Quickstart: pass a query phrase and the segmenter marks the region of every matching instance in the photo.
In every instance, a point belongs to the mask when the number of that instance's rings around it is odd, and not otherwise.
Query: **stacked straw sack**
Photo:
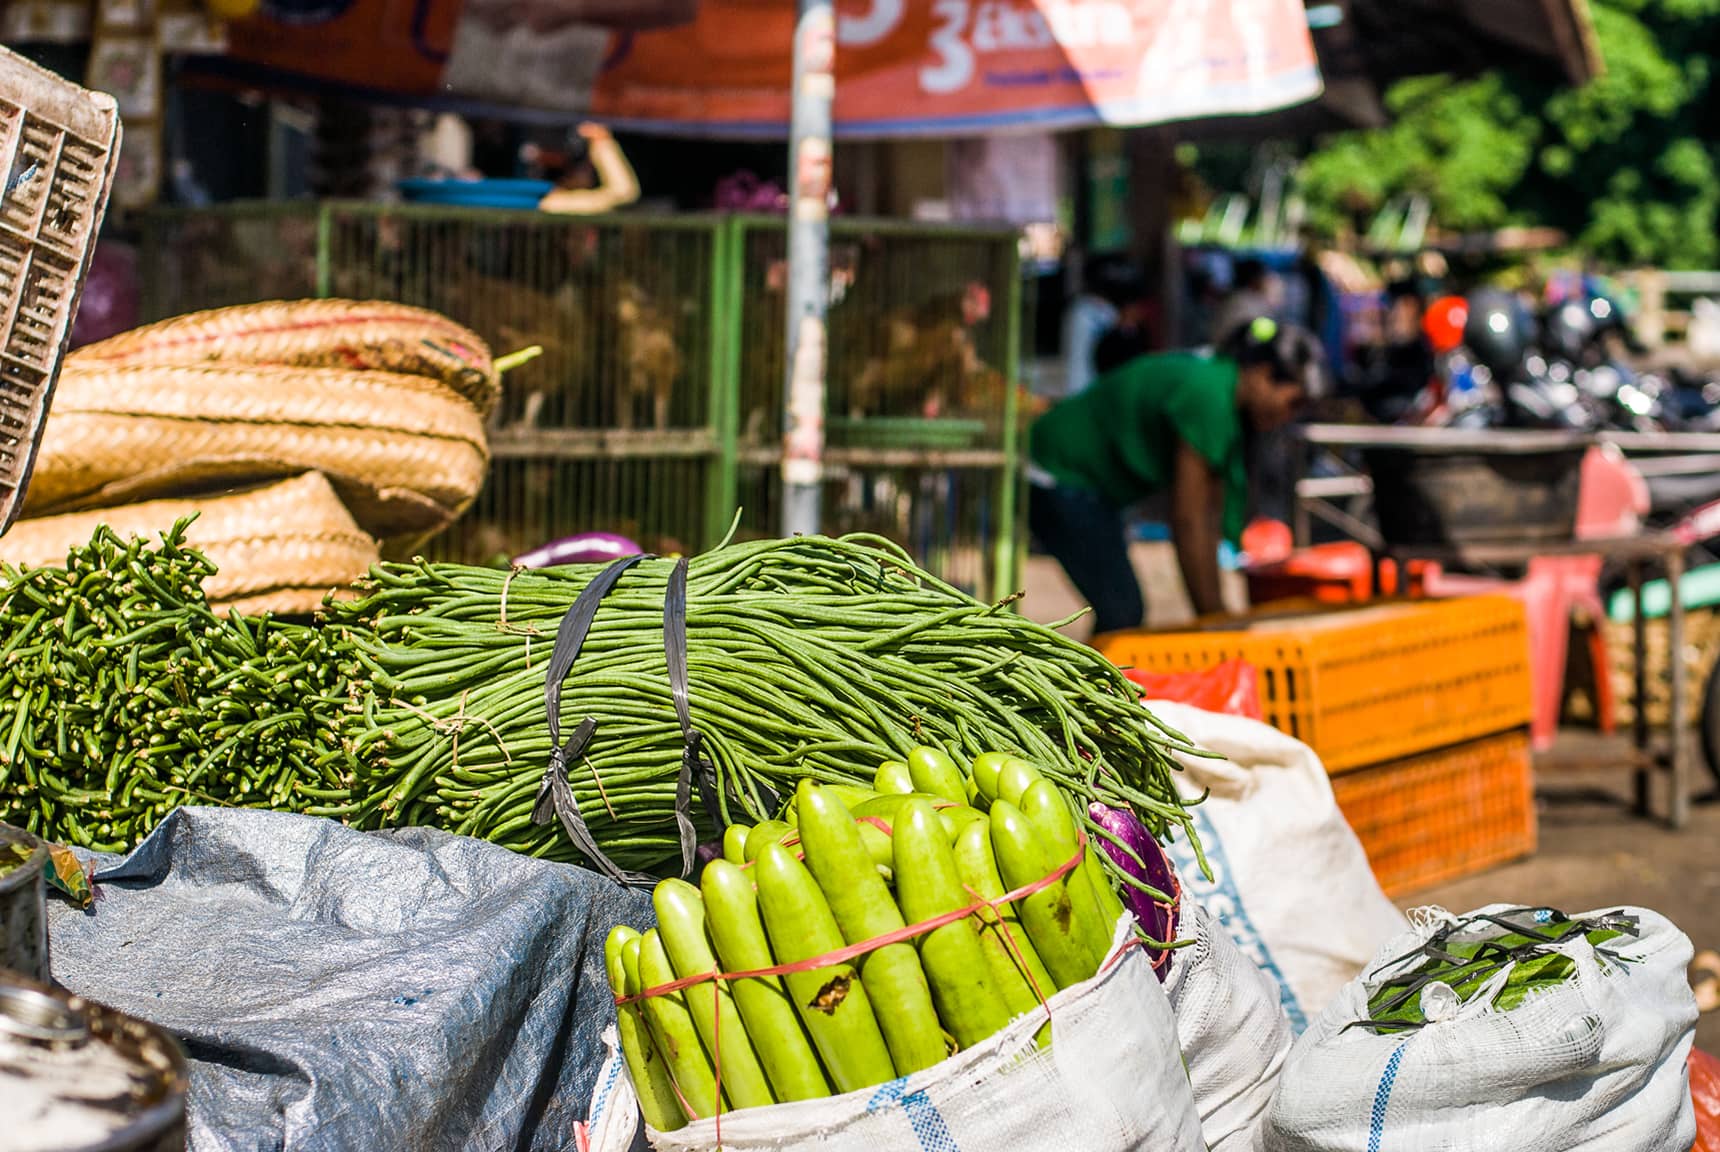
[[[488,348],[476,335],[435,312],[384,302],[314,300],[264,303],[190,314],[131,331],[72,353],[64,363],[20,521],[0,541],[0,559],[13,563],[59,563],[102,522],[120,532],[152,536],[185,515],[200,515],[189,536],[221,569],[209,588],[217,603],[247,611],[306,612],[329,591],[357,579],[380,554],[405,555],[460,516],[481,488],[489,460],[484,425],[499,396],[499,378]]]

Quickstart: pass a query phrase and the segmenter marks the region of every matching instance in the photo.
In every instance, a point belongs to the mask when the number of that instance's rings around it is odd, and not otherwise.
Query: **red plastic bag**
[[[1135,669],[1124,669],[1124,675],[1142,689],[1142,699],[1169,701],[1186,704],[1208,711],[1235,715],[1257,720],[1263,719],[1256,668],[1244,661],[1233,659],[1204,670],[1180,673],[1153,673]]]
[[[1688,1063],[1697,1134],[1692,1152],[1720,1152],[1720,1059],[1693,1047]]]

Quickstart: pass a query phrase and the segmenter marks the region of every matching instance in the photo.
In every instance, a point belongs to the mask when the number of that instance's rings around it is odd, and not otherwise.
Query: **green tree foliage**
[[[1712,57],[1720,51],[1720,0],[1589,0],[1605,74],[1582,89],[1563,88],[1498,71],[1475,78],[1425,77],[1401,81],[1385,95],[1394,122],[1385,130],[1344,134],[1327,139],[1308,158],[1300,175],[1314,221],[1330,230],[1365,219],[1394,196],[1417,192],[1429,197],[1441,227],[1459,230],[1487,229],[1510,223],[1549,224],[1571,234],[1585,250],[1608,262],[1711,268],[1720,265],[1720,89],[1711,76]]]

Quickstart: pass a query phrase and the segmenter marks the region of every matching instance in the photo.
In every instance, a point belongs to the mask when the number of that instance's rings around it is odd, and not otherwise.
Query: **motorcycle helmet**
[[[1543,349],[1550,354],[1574,363],[1580,360],[1587,345],[1597,331],[1595,319],[1586,303],[1572,298],[1554,307],[1545,320],[1543,334]]]
[[[1468,314],[1468,303],[1461,296],[1444,296],[1432,302],[1424,312],[1423,321],[1423,332],[1436,355],[1445,355],[1455,350],[1462,344],[1464,329]]]
[[[1496,289],[1484,289],[1469,295],[1463,335],[1464,343],[1477,362],[1483,364],[1497,377],[1508,377],[1519,369],[1533,340],[1533,328],[1515,295]]]

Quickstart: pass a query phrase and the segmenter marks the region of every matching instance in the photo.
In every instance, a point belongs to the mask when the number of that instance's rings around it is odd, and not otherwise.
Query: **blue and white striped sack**
[[[1408,922],[1380,888],[1361,845],[1337,805],[1325,767],[1310,747],[1262,722],[1167,701],[1148,703],[1155,716],[1219,759],[1180,755],[1176,786],[1187,800],[1206,799],[1190,811],[1212,876],[1203,875],[1191,846],[1182,837],[1166,846],[1188,896],[1219,921],[1246,957],[1275,982],[1293,1031],[1299,1034],[1342,987],[1360,973],[1379,941],[1404,931]]]
[[[620,1046],[618,1028],[612,1024],[601,1035],[608,1052],[597,1078],[585,1123],[577,1141],[575,1152],[648,1152],[637,1095],[630,1079]]]
[[[1391,966],[1455,918],[1439,909],[1416,910],[1413,929],[1385,943],[1363,976],[1352,982],[1301,1036],[1290,1053],[1268,1123],[1268,1152],[1462,1152],[1498,1149],[1513,1152],[1683,1152],[1695,1142],[1695,1123],[1686,1068],[1698,1014],[1686,972],[1693,948],[1683,933],[1655,912],[1626,907],[1622,912],[1639,918],[1639,936],[1609,940],[1602,955],[1580,935],[1555,947],[1576,965],[1572,978],[1505,1011],[1492,1007],[1494,992],[1510,974],[1503,968],[1492,985],[1460,1006],[1454,997],[1423,993],[1430,1022],[1408,1034],[1348,1026],[1368,1017],[1368,1001]],[[1481,913],[1503,913],[1512,905],[1489,905]],[[1578,921],[1608,914],[1610,910],[1573,915]]]
[[[1130,947],[1105,973],[1051,997],[1052,1044],[1037,1048],[1033,1036],[1045,1021],[1042,1012],[1026,1015],[986,1041],[921,1072],[871,1088],[827,1098],[735,1111],[721,1117],[721,1148],[726,1152],[778,1152],[786,1148],[841,1152],[1117,1152],[1204,1152],[1200,1122],[1179,1051],[1170,1005],[1144,951]],[[673,1132],[648,1131],[651,1146],[659,1152],[713,1152],[718,1146],[716,1121],[702,1120]],[[607,1144],[592,1143],[592,1152],[627,1152],[638,1119],[631,1125],[603,1123]],[[619,1078],[627,1075],[619,1060],[611,1059]],[[1119,933],[1134,926],[1125,918]]]

